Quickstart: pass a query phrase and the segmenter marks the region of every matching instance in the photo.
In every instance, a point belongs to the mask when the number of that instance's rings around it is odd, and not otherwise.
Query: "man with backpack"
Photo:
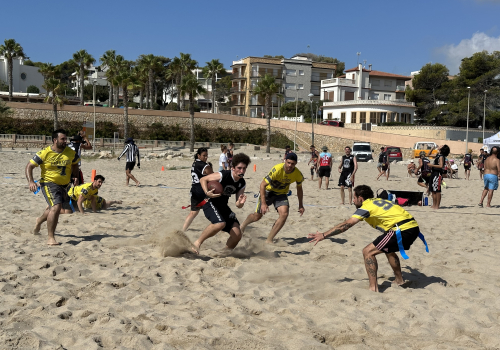
[[[420,175],[417,181],[417,184],[422,187],[427,188],[427,192],[429,193],[429,189],[428,188],[431,172],[431,170],[428,164],[430,163],[429,159],[425,157],[427,156],[423,150],[419,155],[419,165],[415,173],[420,174]]]
[[[471,167],[474,165],[473,159],[472,156],[472,149],[470,149],[469,148],[468,153],[465,154],[464,159],[464,164],[465,176],[466,180],[469,180]]]

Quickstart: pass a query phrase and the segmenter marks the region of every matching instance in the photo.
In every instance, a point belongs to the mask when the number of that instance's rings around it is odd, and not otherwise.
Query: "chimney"
[[[372,64],[369,64],[369,71],[372,71]]]

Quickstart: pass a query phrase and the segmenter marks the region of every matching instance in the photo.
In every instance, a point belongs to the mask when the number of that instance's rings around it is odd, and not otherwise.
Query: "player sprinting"
[[[297,195],[299,203],[299,212],[301,217],[305,210],[303,204],[303,193],[302,184],[304,177],[298,168],[296,168],[297,160],[297,155],[291,151],[286,157],[285,162],[275,165],[268,174],[262,181],[260,185],[259,194],[257,201],[257,206],[255,212],[249,215],[241,226],[242,233],[250,223],[258,221],[269,211],[269,206],[273,204],[279,215],[270,232],[267,238],[266,243],[272,244],[274,238],[284,225],[289,214],[289,207],[288,194],[290,184],[297,182]]]
[[[47,220],[48,240],[48,245],[52,246],[59,245],[54,236],[60,214],[62,209],[71,209],[67,192],[72,178],[74,178],[74,185],[78,185],[79,170],[78,163],[80,159],[74,150],[67,147],[67,140],[66,131],[62,129],[57,129],[52,134],[52,138],[53,144],[36,153],[36,155],[28,162],[25,171],[31,192],[36,192],[38,187],[33,178],[33,168],[40,166],[41,170],[41,176],[40,183],[41,191],[48,205],[43,214],[36,219],[36,223],[33,233],[39,235],[41,224]]]
[[[233,161],[231,165],[231,170],[224,170],[204,176],[200,180],[200,184],[206,196],[210,198],[206,204],[202,207],[206,218],[211,222],[204,230],[200,236],[194,243],[196,253],[199,253],[200,248],[204,241],[221,231],[227,232],[230,236],[226,243],[225,249],[234,249],[241,239],[242,235],[239,222],[235,214],[228,205],[229,199],[234,193],[236,197],[236,207],[240,209],[244,206],[247,198],[244,194],[246,183],[243,177],[250,162],[250,158],[242,152],[233,156]],[[213,189],[208,192],[208,183],[211,181],[219,181],[223,189],[223,194],[215,194]]]
[[[333,228],[325,232],[318,232],[307,235],[315,245],[326,238],[334,236],[346,231],[353,226],[362,220],[366,221],[369,225],[383,233],[362,250],[366,270],[369,280],[369,288],[371,291],[378,292],[377,274],[378,266],[376,255],[385,253],[389,263],[394,272],[396,285],[401,285],[405,282],[402,275],[400,261],[396,253],[400,250],[398,245],[396,229],[400,229],[403,249],[407,251],[419,235],[420,230],[416,221],[410,214],[401,207],[385,199],[375,198],[372,190],[369,186],[361,185],[354,188],[354,203],[357,209],[351,218],[339,224]]]
[[[132,179],[136,184],[139,188],[140,183],[131,173],[137,163],[138,168],[140,169],[140,155],[139,150],[137,146],[134,142],[133,138],[128,138],[125,142],[125,146],[122,152],[118,158],[118,161],[126,153],[126,165],[125,169],[126,173],[126,186],[129,186],[129,180]]]

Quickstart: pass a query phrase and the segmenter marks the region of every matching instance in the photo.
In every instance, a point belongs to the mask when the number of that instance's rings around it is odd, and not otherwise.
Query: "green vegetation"
[[[8,92],[9,91],[9,87],[4,81],[0,79],[0,91],[4,92]]]
[[[13,39],[5,39],[3,45],[0,45],[0,55],[4,56],[7,62],[8,67],[8,71],[9,101],[13,100],[12,99],[13,87],[13,58],[25,58],[26,56],[23,50],[22,46]]]
[[[27,93],[34,93],[39,94],[40,92],[39,88],[37,86],[31,85],[27,87]]]

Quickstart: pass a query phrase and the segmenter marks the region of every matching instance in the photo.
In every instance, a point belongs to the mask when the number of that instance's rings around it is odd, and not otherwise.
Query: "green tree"
[[[263,55],[264,58],[274,58],[283,59],[286,58],[282,55],[274,55],[276,56],[270,55]]]
[[[153,87],[155,79],[157,74],[161,72],[164,67],[164,62],[160,56],[156,56],[152,54],[146,55],[140,55],[137,64],[145,69],[147,73],[148,79],[146,94],[146,108],[153,109],[153,102],[156,103],[156,99],[153,99]]]
[[[83,105],[84,101],[84,93],[83,95],[84,87],[84,77],[86,69],[90,68],[90,67],[96,60],[85,50],[83,49],[78,51],[73,54],[72,63],[73,67],[76,68],[78,73],[80,86],[79,90],[80,100],[80,105]]]
[[[216,80],[216,76],[222,74],[226,72],[224,67],[222,63],[217,59],[213,59],[209,62],[206,62],[206,66],[203,69],[203,73],[206,79],[210,78],[212,83],[212,105],[211,112],[214,113],[215,105],[216,87],[217,89]]]
[[[180,90],[181,78],[182,74],[181,73],[182,69],[180,60],[178,57],[174,57],[171,64],[169,66],[166,71],[165,76],[166,80],[170,82],[175,85],[175,93],[177,97],[178,102],[176,104],[177,110],[180,110],[179,102],[180,100]],[[174,93],[170,94],[173,98],[174,94]],[[172,105],[172,101],[171,100],[170,105]]]
[[[0,91],[4,92],[8,92],[9,90],[9,86],[4,81],[0,79]]]
[[[51,78],[47,79],[42,87],[47,91],[47,95],[43,102],[52,103],[53,108],[54,126],[54,130],[58,129],[59,125],[57,107],[58,106],[62,107],[66,101],[63,94],[65,89],[65,84],[61,83],[59,79]]]
[[[4,101],[0,99],[0,117],[5,117],[10,115],[11,113],[12,115],[12,111],[9,106],[8,107]]]
[[[275,81],[275,77],[269,74],[265,74],[265,75],[256,85],[252,93],[259,96],[260,98],[264,100],[264,104],[266,109],[267,129],[267,138],[266,153],[270,153],[271,133],[270,119],[271,117],[271,103],[273,95],[278,95],[279,89],[281,85]]]
[[[27,93],[32,93],[39,94],[40,92],[39,88],[37,86],[31,85],[27,87]]]
[[[26,56],[23,50],[22,46],[13,39],[5,39],[3,45],[0,45],[0,55],[2,55],[6,58],[8,66],[8,75],[9,97],[9,101],[13,100],[12,99],[13,87],[13,59],[18,58],[25,58]]]
[[[114,75],[114,78],[113,82],[117,87],[122,89],[123,97],[124,119],[124,138],[127,138],[129,134],[128,109],[129,90],[132,90],[136,81],[132,71],[132,62],[124,60],[120,62],[120,64]]]
[[[180,80],[182,83],[183,76],[187,75],[192,74],[192,70],[194,70],[197,66],[198,62],[195,60],[191,58],[191,54],[187,53],[182,53],[181,51],[179,60],[180,70]],[[178,103],[180,107],[180,110],[183,110],[184,106],[184,96],[180,95],[179,97],[178,95]]]
[[[96,102],[102,102],[106,101],[109,97],[109,90],[108,86],[95,85],[96,95]],[[87,100],[93,100],[93,92],[94,88],[92,84],[88,84],[84,86],[83,94],[84,92],[84,99]]]
[[[188,94],[189,102],[190,124],[190,152],[194,151],[195,136],[194,135],[194,107],[195,103],[194,99],[200,94],[205,93],[206,91],[199,82],[196,77],[192,74],[188,74],[183,77],[180,88],[180,91],[183,96]]]
[[[112,76],[113,71],[109,69],[115,64],[115,63],[117,55],[115,50],[107,50],[100,58],[101,65],[102,64],[106,66],[106,70],[105,74],[107,78],[110,87],[109,89],[108,106],[114,106],[113,99],[114,87],[112,82],[113,80],[113,74]]]

